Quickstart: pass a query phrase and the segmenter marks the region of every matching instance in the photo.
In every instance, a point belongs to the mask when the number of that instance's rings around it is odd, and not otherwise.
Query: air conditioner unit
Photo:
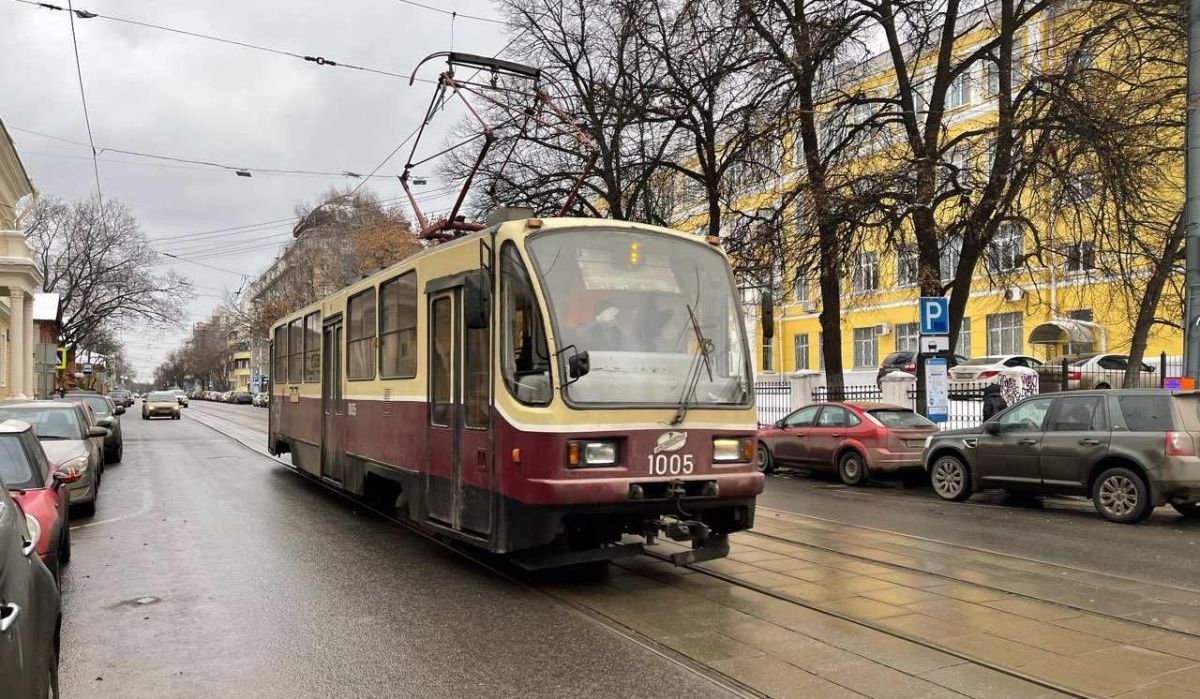
[[[818,305],[816,301],[809,300],[802,303],[802,307],[805,312],[812,313],[817,312],[818,308]]]
[[[877,335],[886,335],[890,334],[892,327],[887,323],[883,323],[876,326],[875,333]]]
[[[1022,300],[1025,295],[1024,289],[1017,287],[1010,287],[1005,289],[1004,297],[1007,302],[1016,302]]]

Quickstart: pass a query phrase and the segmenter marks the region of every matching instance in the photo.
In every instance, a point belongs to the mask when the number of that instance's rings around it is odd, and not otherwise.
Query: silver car
[[[33,428],[54,470],[72,468],[80,474],[80,479],[69,485],[69,502],[85,515],[94,514],[103,470],[103,439],[109,435],[108,430],[95,424],[90,408],[80,403],[48,401],[7,403],[0,405],[0,419],[13,418],[28,422]]]
[[[1067,365],[1066,376],[1067,388],[1071,390],[1082,389],[1106,389],[1123,387],[1124,378],[1129,359],[1127,355],[1107,353],[1085,354],[1060,356],[1046,362],[1040,371],[1058,375],[1065,359]],[[1130,388],[1160,388],[1160,376],[1157,370],[1148,364],[1142,363],[1136,375],[1136,384]]]

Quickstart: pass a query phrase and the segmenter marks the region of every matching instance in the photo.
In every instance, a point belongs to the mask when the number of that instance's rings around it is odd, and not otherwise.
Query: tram
[[[294,469],[434,532],[511,558],[524,567],[541,568],[608,560],[641,552],[644,542],[663,536],[688,544],[672,557],[679,565],[726,555],[728,533],[751,527],[763,478],[754,465],[756,416],[746,332],[729,264],[717,241],[658,227],[608,220],[533,217],[519,212],[488,221],[481,230],[432,247],[283,318],[273,326],[268,448],[274,454],[290,453]]]

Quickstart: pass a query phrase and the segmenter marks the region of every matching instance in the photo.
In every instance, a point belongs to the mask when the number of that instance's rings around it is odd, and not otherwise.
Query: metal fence
[[[948,387],[948,398],[947,421],[937,423],[943,429],[954,429],[976,427],[985,420],[985,395],[984,390],[990,383],[982,382],[959,383],[955,382]],[[908,391],[908,397],[911,407],[915,410],[919,410],[918,403],[919,397],[915,387]]]
[[[868,385],[859,386],[844,386],[840,397],[831,392],[828,387],[822,386],[815,388],[812,393],[812,401],[821,402],[833,400],[858,401],[882,401],[882,392],[879,387]]]
[[[769,425],[781,419],[791,412],[791,399],[792,392],[791,383],[787,381],[757,381],[754,385],[756,403],[759,423],[765,425]]]

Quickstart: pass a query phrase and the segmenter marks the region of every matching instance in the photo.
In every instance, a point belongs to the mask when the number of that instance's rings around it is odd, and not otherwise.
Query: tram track
[[[486,560],[479,552],[467,551],[455,546],[454,542],[422,530],[412,523],[380,510],[304,472],[289,462],[251,446],[238,437],[198,418],[196,422],[233,441],[254,454],[267,458],[288,469],[300,477],[349,503],[422,538],[510,583],[551,600],[622,638],[635,644],[676,666],[703,679],[733,696],[749,699],[761,699],[769,696],[711,667],[697,661],[599,611],[522,579],[518,573]],[[227,418],[229,416],[208,410],[199,411],[214,418]],[[246,428],[259,429],[243,421],[239,421]]]
[[[301,471],[290,463],[248,444],[237,436],[203,420],[196,420],[213,431],[235,441],[252,453],[269,458],[312,483],[350,503],[423,538],[507,581],[531,592],[544,596],[686,671],[700,677],[734,696],[745,697],[765,697],[770,696],[718,670],[686,655],[597,609],[530,582],[518,573],[488,560],[478,552],[466,551],[458,547],[451,541],[423,531],[413,524],[381,511]],[[686,567],[691,571],[717,579],[727,584],[760,594],[933,651],[958,659],[1066,696],[1082,699],[1099,699],[1099,695],[1083,692],[955,649],[878,623],[788,595],[695,564]],[[636,571],[627,571],[641,578],[669,588],[668,583]],[[201,410],[204,415],[219,419],[229,419],[223,411]],[[669,556],[648,550],[647,557],[669,563]],[[259,425],[248,424],[249,420],[231,420],[248,429],[262,429]],[[893,667],[907,676],[920,679],[919,675]]]
[[[914,566],[908,566],[859,554],[850,553],[835,547],[801,541],[782,536],[750,530],[740,533],[751,537],[765,539],[842,556],[849,559],[887,567],[897,571],[910,572],[942,579],[946,581],[1003,594],[1072,611],[1100,617],[1114,621],[1133,624],[1164,632],[1200,639],[1200,634],[1186,630],[1173,628],[1138,619],[1132,619],[1096,609],[991,585]]]
[[[1081,699],[1100,699],[1099,695],[1084,692],[961,651],[948,646],[888,627],[870,620],[845,613],[815,602],[799,599],[794,596],[779,592],[766,587],[742,580],[733,575],[708,569],[701,564],[692,564],[685,567],[690,570],[717,579],[734,586],[748,590],[878,632],[903,641],[956,658],[1064,695]],[[647,556],[669,562],[669,556],[648,550]]]

